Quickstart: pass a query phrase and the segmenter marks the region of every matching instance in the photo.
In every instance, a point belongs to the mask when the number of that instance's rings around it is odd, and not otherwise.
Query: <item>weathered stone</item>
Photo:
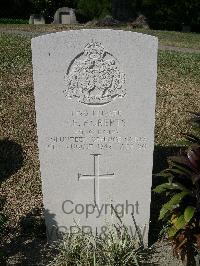
[[[41,24],[45,24],[45,20],[43,16],[41,15],[36,14],[32,14],[31,16],[30,14],[29,23],[29,24],[33,24],[37,25]]]
[[[150,215],[151,187],[154,140],[154,122],[156,87],[157,57],[157,38],[150,36],[126,31],[104,30],[81,30],[57,33],[43,36],[32,39],[33,66],[39,151],[46,221],[50,240],[60,231],[66,232],[84,230],[101,233],[107,230],[106,223],[118,223],[117,212],[131,234],[135,234],[135,229],[132,217],[132,212],[144,235],[144,240],[147,241],[149,219]]]
[[[54,16],[54,20],[53,23],[56,24],[75,24],[77,23],[76,16],[74,10],[74,9],[66,7],[61,7],[63,8],[59,8],[56,12]]]

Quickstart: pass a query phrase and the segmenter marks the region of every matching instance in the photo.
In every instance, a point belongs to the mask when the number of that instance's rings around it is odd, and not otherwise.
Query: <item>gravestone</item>
[[[61,7],[63,8],[59,8],[56,12],[54,16],[54,20],[53,23],[56,24],[75,24],[77,23],[76,16],[74,10],[74,9],[66,7]]]
[[[130,233],[135,235],[135,229],[132,214],[141,230],[145,243],[147,241],[150,212],[151,188],[154,139],[154,123],[156,88],[157,54],[157,38],[151,36],[126,31],[110,30],[80,30],[57,33],[43,36],[32,39],[33,70],[39,152],[46,222],[49,240],[61,236],[60,232],[72,232],[86,231],[91,233],[106,234],[109,224],[118,223],[119,216]]]
[[[31,16],[30,14],[29,23],[30,24],[35,24],[36,25],[45,24],[45,20],[43,16],[41,15],[36,14],[32,14]]]

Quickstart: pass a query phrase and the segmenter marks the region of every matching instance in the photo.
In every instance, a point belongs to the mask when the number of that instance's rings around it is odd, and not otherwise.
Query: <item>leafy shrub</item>
[[[91,20],[95,18],[102,18],[106,16],[111,14],[111,1],[109,0],[99,0],[101,1],[91,0],[86,1],[84,0],[79,0],[77,5],[77,9],[78,9],[77,13],[80,14],[88,20]]]
[[[1,0],[0,3],[1,8],[0,9],[0,18],[11,18],[15,19],[16,18],[25,19],[29,18],[30,15],[33,9],[33,7],[32,0]]]
[[[165,193],[167,202],[161,207],[159,219],[163,221],[165,226],[162,233],[165,233],[173,243],[174,254],[179,257],[189,265],[195,265],[195,256],[200,250],[200,139],[198,135],[188,134],[185,137],[185,144],[187,144],[187,149],[180,151],[179,156],[173,156],[168,158],[169,167],[157,175],[163,177],[168,181],[158,186],[153,191],[157,193]],[[199,130],[200,122],[200,114],[196,113],[193,113],[194,117],[193,119]]]

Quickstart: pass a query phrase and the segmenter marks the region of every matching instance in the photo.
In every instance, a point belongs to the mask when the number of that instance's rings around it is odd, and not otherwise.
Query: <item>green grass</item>
[[[17,19],[5,18],[0,18],[0,24],[28,24],[28,20],[21,19]]]
[[[169,81],[173,81],[176,79],[178,84],[178,82],[183,80],[183,79],[191,82],[195,84],[199,84],[200,80],[199,72],[200,62],[200,54],[192,54],[176,52],[165,51],[161,51],[159,52],[158,61],[158,72],[161,76],[161,79],[165,77]]]
[[[133,31],[141,32],[144,33],[156,36],[159,40],[159,44],[161,45],[172,46],[182,48],[199,49],[200,51],[200,34],[194,33],[186,33],[171,31],[148,30],[146,29],[134,29]],[[48,24],[44,25],[2,25],[4,24],[0,25],[0,31],[3,30],[18,30],[34,32],[53,32],[66,30],[73,29],[78,29],[87,28],[83,25],[52,25]],[[126,27],[121,27],[121,29],[127,30],[131,30],[130,28]]]
[[[0,43],[0,51],[1,59],[0,70],[4,75],[14,73],[20,72],[23,68],[31,65],[31,59],[30,44],[30,40],[22,37],[20,36],[14,36],[3,34],[1,34]]]
[[[0,139],[7,138],[14,141],[22,146],[25,154],[25,159],[23,167],[16,173],[3,183],[0,189],[0,194],[6,197],[5,213],[9,220],[10,227],[18,228],[20,218],[30,212],[36,207],[42,208],[41,179],[40,181],[35,115],[32,74],[30,38],[27,38],[9,34],[1,34],[0,37],[0,100]],[[178,139],[182,137],[182,133],[190,130],[190,124],[186,122],[189,117],[188,111],[199,111],[200,87],[200,54],[193,54],[173,52],[160,51],[158,57],[157,103],[156,108],[155,144],[162,146],[175,146]],[[12,241],[14,237],[10,232],[8,238]]]
[[[173,52],[160,51],[158,58],[158,69],[157,92],[156,119],[155,140],[156,144],[164,146],[175,145],[178,139],[182,139],[182,134],[191,130],[191,126],[188,122],[189,116],[188,111],[199,111],[200,87],[200,54],[192,54]]]
[[[186,33],[171,31],[150,30],[140,30],[138,29],[135,31],[148,34],[156,36],[159,40],[159,44],[168,46],[172,46],[182,48],[200,49],[200,34],[196,33]]]
[[[30,39],[26,39],[19,36],[16,36],[1,34],[0,41],[0,82],[1,86],[0,91],[0,126],[0,138],[3,139],[7,138],[19,144],[24,152],[24,160],[23,167],[2,184],[0,188],[0,195],[7,198],[6,202],[5,211],[6,217],[9,217],[9,225],[13,226],[18,223],[23,214],[30,212],[33,208],[42,206],[41,183],[39,172],[38,150],[37,145],[36,129],[34,105],[33,87],[32,82],[32,71],[31,58]]]

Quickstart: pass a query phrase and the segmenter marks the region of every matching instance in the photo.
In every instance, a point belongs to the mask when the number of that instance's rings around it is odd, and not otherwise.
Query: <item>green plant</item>
[[[179,156],[173,156],[168,158],[169,167],[156,175],[167,179],[167,181],[157,186],[153,191],[157,193],[165,193],[167,202],[161,207],[159,219],[163,221],[165,226],[162,232],[163,233],[167,234],[168,238],[173,241],[173,246],[174,254],[182,259],[188,265],[195,265],[195,256],[200,249],[200,139],[198,135],[190,134],[186,134],[184,143],[187,145],[187,148],[180,152]],[[193,121],[199,129],[200,123],[200,114],[194,113]]]
[[[82,232],[73,234],[66,234],[60,244],[58,248],[58,255],[50,265],[59,266],[69,266],[82,265],[86,266],[95,265],[105,265],[109,266],[120,265],[142,265],[141,262],[145,260],[148,252],[140,247],[136,239],[131,237],[128,233],[124,228],[115,228],[114,226],[107,229],[107,233],[105,237],[97,236],[87,233]]]
[[[113,209],[118,220],[119,220],[119,224],[108,224],[102,227],[102,233],[94,235],[90,232],[83,232],[79,226],[75,227],[79,229],[77,233],[69,233],[65,234],[63,238],[59,243],[58,247],[56,247],[57,251],[57,256],[48,266],[74,266],[78,265],[91,266],[89,265],[99,266],[104,265],[109,266],[124,265],[129,266],[134,266],[146,265],[145,263],[149,260],[153,252],[153,249],[148,249],[144,247],[142,236],[140,231],[136,223],[133,214],[132,217],[135,226],[138,237],[134,236],[134,238],[128,231],[127,227],[123,224],[121,219],[115,211],[114,209]]]
[[[82,0],[78,0],[77,9],[78,7],[78,12],[83,16],[89,20],[91,20],[95,18],[103,17],[111,14],[111,1],[109,0],[99,0],[101,1],[90,0],[86,1]]]

